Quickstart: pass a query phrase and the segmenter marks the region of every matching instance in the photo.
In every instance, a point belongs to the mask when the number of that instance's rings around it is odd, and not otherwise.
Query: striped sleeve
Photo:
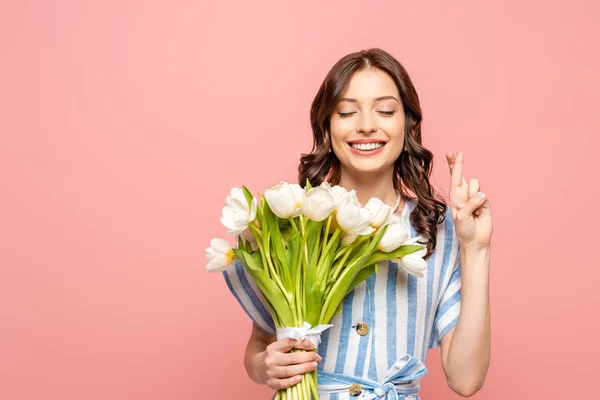
[[[438,306],[434,320],[434,325],[433,336],[430,343],[430,348],[435,348],[440,346],[442,338],[457,324],[460,313],[461,303],[461,267],[460,254],[458,246],[458,241],[454,231],[453,222],[452,225],[452,252],[449,260],[449,264],[452,268],[450,277],[446,286],[441,294],[441,299]]]
[[[230,290],[245,312],[261,331],[270,336],[275,336],[276,332],[274,323],[266,301],[252,277],[247,274],[241,261],[237,260],[234,266],[223,271],[224,278]]]

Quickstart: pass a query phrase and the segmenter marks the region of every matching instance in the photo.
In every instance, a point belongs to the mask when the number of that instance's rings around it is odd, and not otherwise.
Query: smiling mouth
[[[371,151],[376,150],[384,146],[385,144],[384,142],[380,142],[378,143],[349,143],[349,145],[353,148],[357,150],[366,151]]]

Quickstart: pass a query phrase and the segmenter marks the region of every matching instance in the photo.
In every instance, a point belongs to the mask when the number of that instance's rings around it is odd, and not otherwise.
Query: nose
[[[374,117],[368,113],[363,113],[361,117],[358,120],[356,129],[357,133],[369,134],[378,131],[376,126]]]

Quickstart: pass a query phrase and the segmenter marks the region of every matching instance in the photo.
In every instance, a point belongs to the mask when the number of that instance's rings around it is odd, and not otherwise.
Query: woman
[[[450,388],[459,395],[471,396],[482,387],[490,360],[489,270],[492,227],[490,204],[475,178],[467,182],[462,176],[463,153],[447,153],[451,177],[450,202],[449,207],[436,194],[429,181],[433,155],[421,145],[421,110],[417,94],[407,73],[398,61],[383,50],[371,49],[347,55],[339,60],[326,77],[313,102],[311,116],[314,144],[311,154],[301,156],[298,181],[302,184],[308,179],[314,187],[324,181],[355,191],[362,205],[375,196],[394,208],[397,215],[411,225],[411,238],[420,234],[428,248],[427,268],[422,279],[409,274],[401,266],[391,261],[344,298],[342,311],[330,322],[335,326],[324,333],[317,352],[285,353],[294,348],[312,350],[310,341],[276,340],[274,325],[253,282],[249,280],[240,264],[225,273],[227,283],[254,322],[245,357],[245,365],[250,378],[274,389],[286,388],[299,383],[302,374],[318,367],[321,400],[362,398],[401,399],[419,399],[420,378],[427,373],[424,363],[429,349],[440,346],[443,369]]]

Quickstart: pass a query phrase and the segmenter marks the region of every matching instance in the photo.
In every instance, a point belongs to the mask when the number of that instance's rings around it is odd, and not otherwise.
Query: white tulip
[[[225,227],[229,229],[228,233],[239,234],[248,227],[249,223],[255,219],[257,210],[257,202],[253,196],[251,204],[249,206],[241,188],[232,188],[229,196],[225,199],[226,205],[222,210],[222,215],[221,222]]]
[[[407,255],[399,259],[393,260],[392,261],[396,262],[402,266],[408,273],[420,278],[425,275],[421,272],[427,268],[427,262],[424,257],[427,253],[427,249],[425,246],[424,248],[413,253]],[[422,238],[418,236],[407,240],[403,245],[412,244],[420,244],[416,242]]]
[[[314,187],[307,192],[301,207],[301,212],[313,221],[322,221],[328,217],[335,208],[334,198],[326,188],[320,187]]]
[[[378,228],[385,224],[389,217],[389,216],[393,214],[393,208],[383,203],[380,199],[374,197],[369,200],[365,206],[373,215],[373,219],[371,223],[371,226]]]
[[[402,217],[401,217],[393,213],[389,215],[384,224],[386,224],[390,225],[402,221]]]
[[[349,193],[342,202],[336,212],[336,220],[339,227],[341,227],[345,234],[343,238],[343,244],[348,244],[353,242],[357,237],[353,235],[368,235],[376,230],[370,225],[372,218],[372,214],[368,209],[361,207],[355,195]]]
[[[264,196],[269,206],[275,215],[285,219],[298,216],[301,212],[301,206],[306,192],[297,184],[291,184],[284,182],[277,184],[265,190]]]
[[[206,249],[206,256],[209,262],[205,268],[210,272],[221,272],[232,266],[235,260],[235,254],[231,245],[228,241],[218,238],[213,238],[210,243],[210,247]]]
[[[334,200],[335,208],[338,209],[348,195],[356,196],[355,190],[348,191],[344,188],[338,185],[332,187],[328,182],[323,182],[320,186],[330,192]]]
[[[408,239],[409,231],[408,226],[402,221],[392,224],[388,225],[386,230],[377,245],[377,248],[381,251],[386,252],[390,252],[398,248]]]

